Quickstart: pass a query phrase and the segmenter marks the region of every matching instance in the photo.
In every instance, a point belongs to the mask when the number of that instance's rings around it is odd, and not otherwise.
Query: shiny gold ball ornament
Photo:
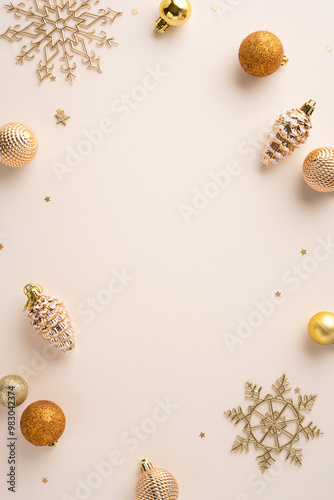
[[[308,330],[309,334],[314,341],[320,344],[325,345],[334,344],[334,314],[329,312],[319,312],[313,316],[309,322],[308,326]]]
[[[299,109],[293,109],[282,114],[279,117],[275,122],[269,135],[264,150],[262,160],[262,164],[266,166],[275,164],[286,156],[291,154],[305,142],[309,136],[310,130],[312,126],[310,118],[315,108],[315,101],[310,100]]]
[[[66,353],[72,352],[75,348],[75,341],[74,330],[67,310],[64,304],[58,298],[51,296],[47,296],[42,294],[43,289],[40,285],[31,283],[25,286],[24,292],[28,298],[24,310],[28,310],[28,315],[31,324],[39,335],[57,349]]]
[[[153,468],[152,464],[147,460],[143,459],[140,464],[141,474],[135,486],[135,496],[136,500],[177,500],[178,498],[179,491],[177,482],[173,475],[163,469]]]
[[[250,75],[258,77],[265,77],[275,72],[279,67],[284,65],[288,62],[288,58],[284,54],[284,48],[279,38],[271,32],[265,31],[256,31],[247,36],[242,42],[239,49],[239,61],[243,69]]]
[[[155,26],[154,33],[163,33],[171,26],[177,27],[185,24],[188,20],[191,14],[191,6],[189,0],[162,0],[159,10],[160,18],[156,21]]]
[[[14,122],[12,123],[8,123],[0,127],[0,162],[8,166],[15,167],[20,167],[29,163],[36,156],[38,149],[38,141],[34,132],[26,125]]]
[[[322,192],[330,192],[334,191],[334,148],[326,147],[321,147],[312,151],[305,159],[303,165],[303,177],[307,184],[314,190]]]
[[[0,379],[0,405],[7,407],[16,407],[22,404],[26,399],[28,395],[29,390],[27,382],[21,376],[13,374],[8,375]]]
[[[63,433],[65,428],[66,422],[65,416],[61,408],[53,402],[45,400],[40,400],[29,405],[22,414],[20,424],[22,433],[26,440],[36,446],[50,446],[57,442]]]

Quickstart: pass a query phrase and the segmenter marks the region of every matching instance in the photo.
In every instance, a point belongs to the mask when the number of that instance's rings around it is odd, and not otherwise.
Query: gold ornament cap
[[[280,66],[284,66],[289,60],[284,54],[284,49],[282,43],[278,37],[272,33],[267,31],[257,31],[248,35],[242,42],[240,46],[238,56],[240,64],[245,71],[249,74],[256,77],[265,77],[275,72]]]
[[[36,156],[38,149],[38,141],[34,132],[27,126],[21,123],[11,122],[13,123],[8,123],[0,127],[0,162],[11,167],[20,167],[29,163]]]
[[[334,314],[326,311],[317,313],[313,316],[309,322],[308,327],[308,331],[310,336],[313,340],[319,344],[325,345],[334,344]]]
[[[24,378],[18,375],[12,374],[7,375],[0,379],[0,405],[7,407],[16,407],[22,404],[26,399],[28,395],[29,390],[28,385]]]
[[[308,116],[311,116],[315,108],[316,103],[314,100],[310,99],[308,102],[304,103],[302,107],[300,109],[302,112]]]
[[[154,468],[151,462],[144,458],[140,463],[141,474],[135,486],[135,496],[136,500],[178,500],[179,491],[177,482],[173,475],[163,469]]]
[[[154,33],[163,33],[171,26],[177,27],[182,25],[186,23],[190,17],[191,13],[191,6],[189,0],[162,0],[159,10],[160,18],[156,21],[155,26]]]

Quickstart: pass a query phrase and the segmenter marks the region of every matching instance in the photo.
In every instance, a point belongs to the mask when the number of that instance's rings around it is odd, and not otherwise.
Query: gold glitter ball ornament
[[[308,327],[308,331],[311,338],[316,342],[323,345],[328,345],[334,343],[334,314],[329,312],[323,312],[318,313],[313,316],[309,322]]]
[[[67,310],[64,304],[55,297],[51,296],[42,295],[43,290],[41,286],[36,284],[29,284],[24,287],[24,293],[29,297],[24,310],[28,309],[28,315],[31,324],[39,334],[53,346],[66,353],[72,352],[75,348],[75,343],[74,330]]]
[[[189,0],[162,0],[159,10],[160,18],[156,21],[155,26],[154,33],[163,33],[171,26],[177,27],[182,25],[186,23],[190,17],[191,13],[191,6]]]
[[[26,399],[28,395],[29,390],[27,382],[20,376],[15,374],[7,375],[0,379],[0,405],[7,407],[16,407],[22,404]]]
[[[284,55],[284,48],[279,38],[271,32],[265,31],[256,31],[247,36],[242,42],[239,49],[239,61],[243,69],[250,75],[258,77],[264,77],[273,73],[281,66],[286,64],[289,60]]]
[[[19,123],[8,123],[0,127],[0,162],[8,166],[15,167],[20,167],[25,165],[32,161],[36,155],[38,150],[38,141],[34,132],[26,125]]]
[[[322,147],[314,150],[305,158],[303,165],[303,174],[305,182],[313,189],[322,192],[330,192],[334,191],[334,148],[326,147]]]
[[[135,496],[136,500],[177,500],[178,498],[179,491],[177,482],[173,475],[163,469],[153,468],[152,464],[144,458],[141,462],[140,466],[142,474],[140,476],[135,487]]]
[[[54,444],[60,438],[64,431],[66,423],[65,415],[60,407],[53,402],[45,400],[39,400],[29,405],[22,414],[20,424],[22,433],[26,440],[36,446],[49,446]]]

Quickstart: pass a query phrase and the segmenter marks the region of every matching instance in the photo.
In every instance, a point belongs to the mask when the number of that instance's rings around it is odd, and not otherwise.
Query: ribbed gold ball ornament
[[[326,147],[321,147],[312,151],[305,159],[303,165],[303,174],[305,182],[313,189],[322,192],[330,192],[334,191],[334,148]]]
[[[34,132],[27,126],[23,124],[14,122],[12,123],[8,123],[0,127],[0,162],[8,166],[15,167],[20,167],[29,163],[36,156],[38,149],[38,141]]]
[[[320,344],[325,345],[334,344],[334,314],[329,312],[324,311],[316,314],[312,317],[308,325],[308,330],[309,334],[314,341]]]
[[[0,379],[0,405],[7,407],[16,407],[22,404],[26,399],[28,395],[29,390],[27,382],[21,376],[13,374],[9,374]]]
[[[45,400],[40,400],[29,405],[22,414],[20,424],[22,433],[26,440],[36,446],[49,446],[54,444],[61,436],[65,428],[66,422],[65,416],[61,408],[53,402]]]
[[[178,498],[179,491],[177,482],[173,475],[163,469],[153,468],[152,464],[144,458],[141,462],[140,466],[142,474],[140,476],[136,484],[135,491],[135,496],[136,500],[177,500]]]
[[[267,76],[275,72],[279,67],[284,65],[288,62],[288,58],[284,54],[284,49],[282,43],[278,37],[272,33],[267,31],[256,31],[247,36],[242,42],[239,49],[239,61],[243,69],[252,76],[261,77]]]
[[[171,26],[177,27],[185,24],[188,20],[191,14],[191,6],[189,0],[162,0],[159,10],[160,18],[156,21],[155,26],[154,33],[163,33]]]

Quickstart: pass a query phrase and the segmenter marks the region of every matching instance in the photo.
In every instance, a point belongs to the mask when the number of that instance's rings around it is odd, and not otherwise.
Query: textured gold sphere
[[[177,482],[173,475],[164,469],[150,468],[142,473],[138,479],[135,488],[135,496],[136,500],[178,500],[179,491]],[[150,463],[148,464],[152,467]]]
[[[329,147],[323,147],[313,150],[305,159],[303,165],[303,173],[304,179],[309,186],[315,190],[322,192],[330,192],[334,191],[334,149]]]
[[[326,345],[334,343],[334,314],[329,312],[319,312],[312,317],[310,321],[308,326],[308,330],[309,334],[314,341],[320,344]]]
[[[159,11],[160,17],[164,20],[170,25],[176,27],[185,24],[188,20],[191,14],[191,6],[189,0],[163,0],[160,5]]]
[[[29,163],[36,156],[38,149],[38,141],[34,132],[26,125],[19,123],[8,123],[0,127],[0,162],[8,166],[15,167],[20,167]]]
[[[65,416],[61,408],[56,404],[50,401],[44,400],[40,400],[29,405],[22,414],[20,423],[22,433],[29,442],[36,446],[46,446],[51,445],[59,439],[63,433],[66,423]]]
[[[275,72],[284,63],[284,49],[282,44],[278,37],[267,31],[257,31],[247,36],[242,42],[240,46],[238,55],[240,64],[245,71],[251,75],[258,77],[265,77]]]
[[[12,406],[16,407],[22,404],[26,399],[29,391],[27,382],[20,376],[15,374],[7,375],[0,379],[0,404],[5,407]]]

